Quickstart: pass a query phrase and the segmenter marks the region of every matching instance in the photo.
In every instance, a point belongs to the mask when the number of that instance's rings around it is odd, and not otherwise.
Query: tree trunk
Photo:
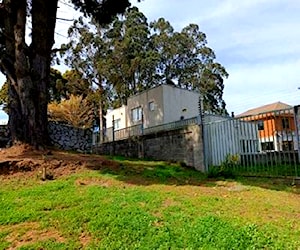
[[[27,0],[5,0],[4,3],[8,7],[8,11],[4,30],[8,31],[6,39],[7,53],[7,57],[11,63],[6,67],[9,83],[9,125],[13,143],[27,143],[36,147],[47,145],[49,143],[47,122],[48,82],[50,73],[51,49],[54,43],[54,34],[57,6],[57,0],[32,0],[32,7],[31,11],[32,21],[32,42],[29,48],[25,42],[25,33],[27,9]]]

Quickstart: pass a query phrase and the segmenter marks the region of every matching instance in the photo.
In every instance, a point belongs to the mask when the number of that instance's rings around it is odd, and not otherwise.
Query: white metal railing
[[[122,129],[114,130],[113,131],[113,127],[110,127],[105,130],[104,136],[101,140],[101,137],[97,135],[102,133],[102,131],[96,132],[93,137],[95,141],[94,140],[93,145],[99,144],[99,143],[116,141],[125,139],[136,136],[140,136],[146,134],[156,133],[162,131],[166,131],[173,130],[184,127],[190,125],[196,124],[200,124],[200,117],[198,116],[199,117],[194,117],[189,119],[181,120],[169,123],[151,127],[145,128],[144,129],[142,124],[140,124]]]
[[[200,117],[198,116],[196,117],[195,117],[188,119],[181,120],[165,124],[155,126],[147,128],[144,129],[143,132],[145,134],[158,133],[156,132],[165,131],[174,130],[180,128],[190,125],[196,124],[200,124]]]

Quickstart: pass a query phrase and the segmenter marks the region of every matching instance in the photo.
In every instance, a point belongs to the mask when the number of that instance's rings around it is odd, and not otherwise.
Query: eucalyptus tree
[[[122,103],[126,103],[128,97],[131,95],[153,86],[154,83],[152,77],[156,66],[157,58],[153,53],[153,51],[149,45],[150,39],[149,41],[150,33],[147,18],[135,7],[129,9],[125,12],[124,19],[120,19],[115,21],[110,29],[106,33],[107,41],[109,49],[107,58],[106,73],[108,80],[112,85],[118,98]]]
[[[50,70],[49,84],[48,91],[48,102],[56,101],[59,102],[67,97],[67,91],[66,87],[67,81],[59,70],[52,68]]]
[[[69,43],[62,46],[64,52],[62,54],[66,63],[71,67],[82,73],[94,88],[94,98],[99,100],[98,105],[94,105],[99,111],[100,124],[101,128],[105,126],[103,117],[108,107],[117,107],[126,103],[128,97],[133,94],[149,87],[154,83],[151,78],[156,65],[155,60],[149,48],[149,28],[146,17],[135,7],[127,9],[123,17],[115,18],[111,25],[104,26],[100,26],[92,20],[89,23],[86,19],[80,18],[73,23],[69,30]]]
[[[13,143],[24,142],[38,147],[49,143],[47,125],[47,105],[48,101],[47,94],[49,83],[51,56],[54,39],[58,0],[0,0],[0,70],[7,76],[9,87],[9,125]],[[75,7],[82,12],[86,16],[93,16],[98,23],[109,23],[116,14],[123,13],[130,4],[128,0],[71,0]],[[25,40],[26,35],[26,26],[30,19],[31,23],[31,43],[27,44]]]
[[[115,18],[111,25],[99,27],[92,22],[88,24],[81,19],[77,20],[70,29],[70,43],[64,46],[67,50],[65,54],[65,59],[69,66],[83,73],[90,81],[95,83],[101,91],[105,107],[126,104],[127,98],[131,95],[154,86],[165,83],[171,83],[180,87],[201,92],[205,111],[220,113],[226,112],[223,96],[224,85],[222,80],[228,76],[224,67],[216,61],[215,53],[207,44],[206,35],[200,31],[198,25],[191,24],[184,28],[180,32],[176,32],[168,21],[162,18],[149,24],[146,17],[136,8],[128,8],[123,17]]]
[[[186,38],[182,40],[186,42],[185,46],[183,45],[186,49],[180,63],[183,67],[179,67],[179,73],[181,73],[178,78],[178,82],[180,86],[184,86],[188,88],[197,89],[200,91],[203,104],[203,110],[207,112],[211,112],[220,114],[227,113],[225,106],[225,101],[223,100],[224,78],[228,78],[228,74],[225,68],[221,64],[216,61],[216,56],[213,50],[207,46],[207,42],[206,35],[199,30],[199,26],[195,24],[191,24],[181,30],[181,34]]]
[[[220,63],[216,62],[216,57],[214,51],[207,46],[206,35],[200,31],[198,25],[191,24],[183,28],[181,32],[175,32],[170,23],[161,17],[160,19],[151,23],[152,34],[151,39],[154,49],[159,55],[159,61],[156,68],[156,78],[163,82],[170,82],[182,88],[197,90],[201,93],[204,111],[218,113],[226,113],[225,104],[223,97],[223,90],[224,88],[223,79],[229,76],[225,69]]]
[[[61,55],[64,59],[64,62],[71,68],[82,76],[87,82],[88,86],[85,86],[90,90],[87,96],[94,104],[93,107],[95,116],[99,118],[99,124],[101,128],[105,126],[103,117],[105,113],[105,108],[110,95],[110,87],[103,76],[103,69],[100,65],[106,66],[105,65],[106,50],[104,41],[100,31],[100,26],[93,22],[87,23],[87,19],[81,18],[74,21],[73,25],[69,29],[68,34],[70,39],[69,43],[62,45],[62,51]]]

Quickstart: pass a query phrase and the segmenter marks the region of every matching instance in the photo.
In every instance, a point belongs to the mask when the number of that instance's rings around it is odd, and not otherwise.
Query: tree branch
[[[68,50],[67,48],[55,48],[51,50],[51,54],[59,52],[64,52]]]
[[[73,19],[69,19],[56,17],[58,18],[55,19],[65,21],[70,21],[71,22],[75,20]]]

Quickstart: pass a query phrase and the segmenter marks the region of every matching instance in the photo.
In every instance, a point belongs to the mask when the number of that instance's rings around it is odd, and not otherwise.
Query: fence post
[[[112,136],[113,150],[112,154],[115,155],[115,125],[114,114],[112,117]]]
[[[294,106],[294,114],[295,130],[295,135],[297,144],[297,148],[298,160],[300,164],[300,137],[299,139],[300,135],[300,116],[299,109],[300,105],[296,106]]]
[[[142,118],[141,131],[141,135],[145,134],[144,133],[144,114],[142,110]]]
[[[206,151],[207,148],[206,148],[208,141],[205,141],[205,127],[203,107],[203,98],[200,88],[199,91],[199,100],[198,105],[199,111],[198,126],[200,126],[200,139],[202,142],[202,153],[203,157],[204,171],[207,172],[208,172],[209,168],[208,163],[208,155]]]

